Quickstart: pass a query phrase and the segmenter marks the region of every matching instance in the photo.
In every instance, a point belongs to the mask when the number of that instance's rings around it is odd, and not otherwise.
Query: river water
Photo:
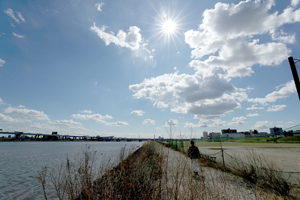
[[[106,162],[116,163],[122,147],[125,147],[129,151],[137,148],[143,144],[142,142],[0,142],[0,199],[44,199],[42,188],[36,177],[38,175],[38,171],[41,171],[43,166],[54,167],[58,167],[66,160],[67,156],[72,159],[83,151],[88,145],[92,151],[97,151],[98,160]]]

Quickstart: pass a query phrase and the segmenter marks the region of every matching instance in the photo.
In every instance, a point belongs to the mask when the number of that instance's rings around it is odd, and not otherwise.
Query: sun
[[[156,38],[156,43],[160,43],[162,41],[163,46],[164,45],[168,45],[169,46],[172,40],[176,47],[177,46],[175,40],[177,40],[181,43],[183,33],[185,29],[183,27],[185,26],[184,19],[185,19],[187,15],[186,16],[182,16],[182,14],[183,10],[176,11],[176,8],[172,11],[170,7],[166,12],[163,8],[157,9],[156,10],[154,5],[153,7],[157,15],[153,16],[149,16],[153,19],[153,23],[148,23],[152,25],[150,30],[154,32],[153,33],[149,40]]]
[[[173,20],[169,19],[165,21],[164,22],[162,26],[163,32],[168,35],[172,34],[176,32],[176,28],[177,28],[176,24]]]

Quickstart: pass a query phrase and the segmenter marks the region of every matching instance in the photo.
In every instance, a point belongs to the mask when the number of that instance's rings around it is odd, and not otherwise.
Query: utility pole
[[[300,61],[299,59],[293,59],[293,57],[290,57],[288,58],[290,65],[293,76],[297,91],[299,99],[300,101],[300,83],[299,78],[296,67],[294,60],[298,61],[296,62]]]

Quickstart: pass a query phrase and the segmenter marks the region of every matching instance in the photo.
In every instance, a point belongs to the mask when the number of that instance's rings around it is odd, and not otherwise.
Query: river
[[[83,151],[88,145],[93,151],[97,151],[98,161],[114,163],[117,162],[122,147],[126,147],[127,150],[134,149],[143,144],[142,142],[0,142],[0,199],[44,199],[42,188],[36,177],[43,166],[56,167],[60,166],[63,161],[65,161],[67,156],[72,159]]]

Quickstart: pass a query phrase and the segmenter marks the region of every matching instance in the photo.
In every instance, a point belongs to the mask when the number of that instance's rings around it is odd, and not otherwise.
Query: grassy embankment
[[[120,153],[119,164],[115,165],[104,163],[100,166],[95,166],[96,153],[88,149],[82,153],[79,157],[73,160],[68,159],[58,168],[43,168],[37,177],[42,185],[44,192],[45,200],[51,193],[51,196],[60,199],[218,199],[222,198],[231,199],[246,199],[250,193],[243,193],[241,188],[232,185],[231,181],[227,178],[226,173],[219,174],[206,169],[205,179],[197,180],[193,178],[189,160],[181,154],[172,154],[164,147],[154,142],[147,142],[138,151],[126,153],[124,148]],[[251,193],[257,199],[274,199],[289,198],[288,194],[281,196],[278,191],[271,188],[267,188],[261,189],[252,183],[252,188]],[[251,174],[255,174],[246,167],[241,165],[240,173]],[[280,179],[268,180],[271,181],[277,181]]]
[[[246,143],[267,143],[274,142],[270,140],[277,138],[275,137],[260,137],[256,138],[245,138],[227,139],[221,139],[222,142],[229,142]],[[279,138],[277,140],[278,143],[300,143],[300,136],[289,136],[285,137]],[[220,142],[220,139],[214,139],[210,140],[205,140],[203,141]]]

